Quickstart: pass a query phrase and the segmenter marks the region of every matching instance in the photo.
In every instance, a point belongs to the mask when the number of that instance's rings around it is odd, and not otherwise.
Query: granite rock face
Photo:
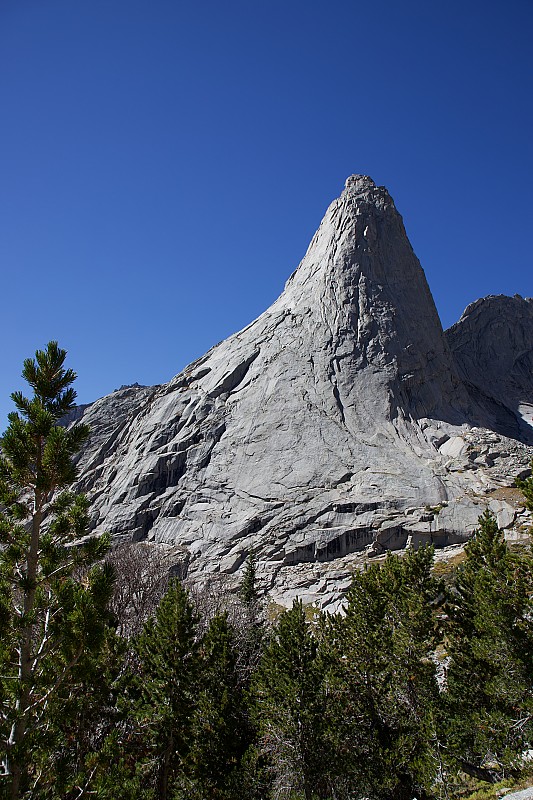
[[[500,295],[483,298],[469,305],[458,322],[445,333],[461,378],[473,398],[487,407],[491,407],[502,421],[506,416],[510,434],[533,443],[532,429],[533,417],[533,298],[509,297]]]
[[[499,414],[506,381],[490,396],[472,377],[470,386],[467,341],[472,332],[444,335],[424,273],[408,241],[402,221],[388,192],[365,176],[351,176],[341,196],[331,204],[298,269],[290,277],[280,298],[254,322],[207,353],[167,384],[156,387],[126,387],[95,403],[83,412],[94,433],[80,459],[80,486],[90,493],[96,531],[109,530],[116,538],[172,545],[182,553],[180,573],[200,582],[219,572],[235,582],[250,550],[256,552],[263,585],[279,602],[288,603],[294,595],[326,605],[337,601],[357,560],[407,546],[431,542],[441,547],[466,540],[494,489],[526,470],[532,453],[509,405]],[[497,508],[503,520],[516,516],[515,509]],[[533,403],[533,392],[519,390],[522,403]],[[482,375],[484,354],[481,344],[475,352]]]

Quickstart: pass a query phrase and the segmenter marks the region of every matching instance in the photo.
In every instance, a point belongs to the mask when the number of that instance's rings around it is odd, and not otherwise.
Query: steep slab
[[[442,526],[428,510],[462,497],[474,484],[481,490],[489,484],[472,477],[469,456],[474,446],[470,425],[485,413],[464,387],[443,332],[423,271],[407,239],[402,221],[387,191],[365,176],[351,176],[340,198],[332,202],[303,260],[278,300],[257,320],[210,351],[166,385],[149,389],[132,387],[98,401],[84,413],[96,432],[81,460],[81,484],[92,493],[96,530],[110,530],[115,536],[182,546],[184,566],[191,577],[236,573],[252,548],[258,555],[265,585],[290,584],[287,574],[297,565],[331,562],[351,553],[376,552],[429,540],[444,544],[464,538],[465,528],[451,512]],[[504,444],[510,469],[527,464],[527,452],[520,444]]]

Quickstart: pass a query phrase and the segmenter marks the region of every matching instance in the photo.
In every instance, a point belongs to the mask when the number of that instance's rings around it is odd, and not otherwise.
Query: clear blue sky
[[[445,3],[389,0],[203,0],[0,0],[0,273],[1,277],[0,430],[5,428],[10,392],[21,387],[21,361],[54,337],[69,351],[69,362],[77,371],[79,400],[86,403],[131,381],[150,384],[166,381],[196,357],[261,313],[278,295],[303,254],[330,201],[339,194],[349,173],[365,173],[389,188],[404,219],[412,243],[422,263],[445,328],[457,320],[467,303],[489,293],[532,295],[531,242],[533,214],[533,3],[529,0],[449,0]]]

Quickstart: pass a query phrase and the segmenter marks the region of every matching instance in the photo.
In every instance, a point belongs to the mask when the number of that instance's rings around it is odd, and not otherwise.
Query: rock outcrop
[[[202,581],[217,573],[235,581],[250,550],[255,551],[264,587],[281,603],[295,595],[324,604],[335,601],[349,580],[350,569],[361,559],[406,546],[432,542],[441,547],[466,540],[484,506],[492,501],[503,520],[516,517],[516,510],[490,493],[527,468],[531,454],[509,404],[504,406],[505,378],[493,393],[472,373],[463,321],[445,337],[422,269],[408,241],[401,218],[388,192],[365,176],[351,176],[341,196],[331,204],[300,265],[288,281],[281,297],[254,322],[207,353],[167,384],[156,387],[127,387],[95,403],[83,413],[94,433],[80,460],[80,485],[90,493],[96,531],[110,530],[115,537],[180,546],[181,573]],[[493,350],[475,349],[480,376]],[[519,390],[520,403],[533,403],[533,394]],[[523,362],[516,353],[517,375]]]
[[[533,298],[509,297],[500,295],[483,298],[469,305],[458,322],[446,332],[447,341],[453,353],[458,372],[472,397],[478,402],[492,409],[500,424],[507,425],[508,433],[533,444]]]

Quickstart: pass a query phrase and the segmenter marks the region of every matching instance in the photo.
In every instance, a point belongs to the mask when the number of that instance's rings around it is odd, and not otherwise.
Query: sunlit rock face
[[[207,353],[164,386],[125,388],[93,404],[84,414],[94,433],[80,461],[82,487],[91,493],[95,529],[138,541],[145,539],[181,547],[181,571],[192,580],[211,580],[216,572],[235,582],[248,552],[255,551],[264,587],[282,603],[297,595],[324,605],[339,599],[353,561],[391,549],[432,542],[441,547],[466,539],[493,488],[525,470],[530,455],[511,409],[465,384],[470,365],[466,340],[453,334],[446,340],[422,269],[408,241],[401,218],[388,192],[365,176],[351,176],[341,196],[331,204],[298,269],[291,275],[280,298],[254,322]],[[533,403],[531,390],[521,401]]]

